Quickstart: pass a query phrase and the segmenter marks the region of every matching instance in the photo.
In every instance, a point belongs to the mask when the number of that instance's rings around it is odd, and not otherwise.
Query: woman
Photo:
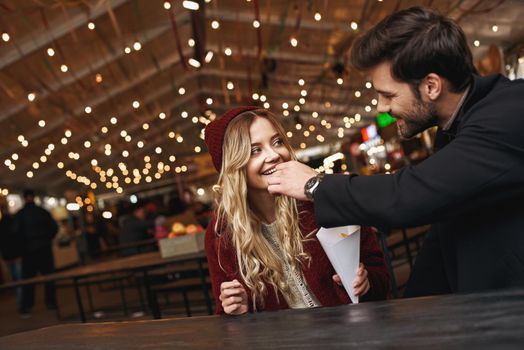
[[[270,195],[267,190],[267,176],[273,172],[276,164],[295,158],[283,128],[269,111],[252,106],[235,108],[206,126],[205,139],[215,167],[220,174],[215,190],[217,194],[216,214],[206,231],[206,251],[214,296],[217,302],[216,313],[239,314],[252,311],[328,306],[351,303],[349,297],[341,285],[339,279],[315,236],[317,229],[311,203],[298,202],[288,197]],[[364,300],[386,299],[389,289],[389,279],[382,254],[373,235],[363,229],[361,236],[361,264],[354,282],[354,292]]]

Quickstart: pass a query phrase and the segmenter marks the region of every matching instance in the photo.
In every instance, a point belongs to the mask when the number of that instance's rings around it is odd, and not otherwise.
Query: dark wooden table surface
[[[200,349],[312,349],[352,348],[365,349],[371,348],[406,349],[524,349],[524,289],[494,293],[439,296],[304,310],[289,310],[245,315],[240,317],[218,316],[112,323],[61,325],[0,338],[0,349],[181,349],[185,348]]]

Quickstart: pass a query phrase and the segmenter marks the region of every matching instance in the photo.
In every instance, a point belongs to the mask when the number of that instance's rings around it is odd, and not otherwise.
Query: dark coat
[[[24,245],[24,255],[32,253],[41,249],[50,249],[52,241],[58,231],[58,226],[48,211],[32,203],[28,203],[15,215],[13,228],[15,233],[19,234],[23,237]]]
[[[242,283],[247,292],[249,300],[248,304],[251,310],[252,300],[250,291],[244,284],[240,274],[236,257],[236,253],[231,240],[230,232],[226,229],[218,235],[214,230],[215,221],[214,218],[206,230],[205,246],[213,292],[216,302],[216,314],[224,313],[219,297],[221,283],[235,279]],[[304,243],[304,249],[312,258],[311,263],[302,269],[302,271],[310,289],[322,306],[331,306],[352,303],[344,289],[333,282],[332,276],[336,273],[315,235]],[[389,294],[389,275],[385,266],[384,257],[377,243],[375,236],[370,229],[362,228],[361,233],[361,260],[367,269],[371,288],[367,294],[361,298],[362,301],[369,300],[379,300],[386,299]],[[311,203],[303,203],[300,207],[300,223],[303,235],[306,235],[318,228],[314,220]],[[275,310],[288,308],[287,303],[279,291],[278,299],[270,285],[266,285],[268,291],[264,307],[257,305],[257,310]]]
[[[437,152],[418,165],[406,167],[392,175],[362,176],[326,176],[315,194],[315,211],[318,224],[326,226],[353,224],[373,225],[379,227],[406,227],[432,223],[432,229],[417,259],[405,296],[414,296],[458,292],[470,292],[524,285],[524,80],[511,81],[499,75],[482,78],[476,75],[470,91],[449,131],[437,133]]]
[[[13,217],[7,213],[2,215],[0,222],[0,253],[3,259],[8,260],[12,260],[17,258],[21,256],[23,251],[23,245],[24,243],[21,235],[14,232],[13,227]]]

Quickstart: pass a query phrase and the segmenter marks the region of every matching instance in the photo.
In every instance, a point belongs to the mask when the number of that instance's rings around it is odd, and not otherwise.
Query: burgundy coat
[[[224,313],[219,297],[221,283],[237,279],[245,288],[249,299],[248,304],[251,311],[252,303],[250,291],[245,285],[239,271],[234,247],[230,236],[230,232],[226,230],[219,235],[214,231],[215,219],[213,219],[206,230],[205,246],[213,292],[216,302],[216,314]],[[306,263],[302,270],[304,276],[310,289],[322,306],[332,306],[352,303],[344,288],[338,285],[332,280],[332,276],[336,273],[315,235],[313,235],[311,240],[304,242],[304,251],[310,254],[312,258],[308,268]],[[382,300],[388,298],[390,289],[389,274],[385,265],[384,257],[371,228],[363,227],[361,231],[361,248],[360,259],[368,271],[368,276],[370,283],[370,289],[367,294],[360,298],[361,301],[372,300]],[[306,235],[318,228],[314,220],[313,205],[308,202],[301,202],[299,206],[300,216],[300,224],[303,235]],[[267,293],[264,308],[257,304],[257,310],[274,310],[290,308],[279,291],[278,301],[272,286],[267,285]]]

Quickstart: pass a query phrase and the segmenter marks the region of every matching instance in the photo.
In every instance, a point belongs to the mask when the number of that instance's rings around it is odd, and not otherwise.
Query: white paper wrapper
[[[359,265],[360,255],[360,226],[342,226],[328,229],[322,227],[316,235],[336,272],[340,276],[343,286],[354,304],[359,303],[359,298],[353,294],[353,290],[352,283],[356,276],[356,272]]]

